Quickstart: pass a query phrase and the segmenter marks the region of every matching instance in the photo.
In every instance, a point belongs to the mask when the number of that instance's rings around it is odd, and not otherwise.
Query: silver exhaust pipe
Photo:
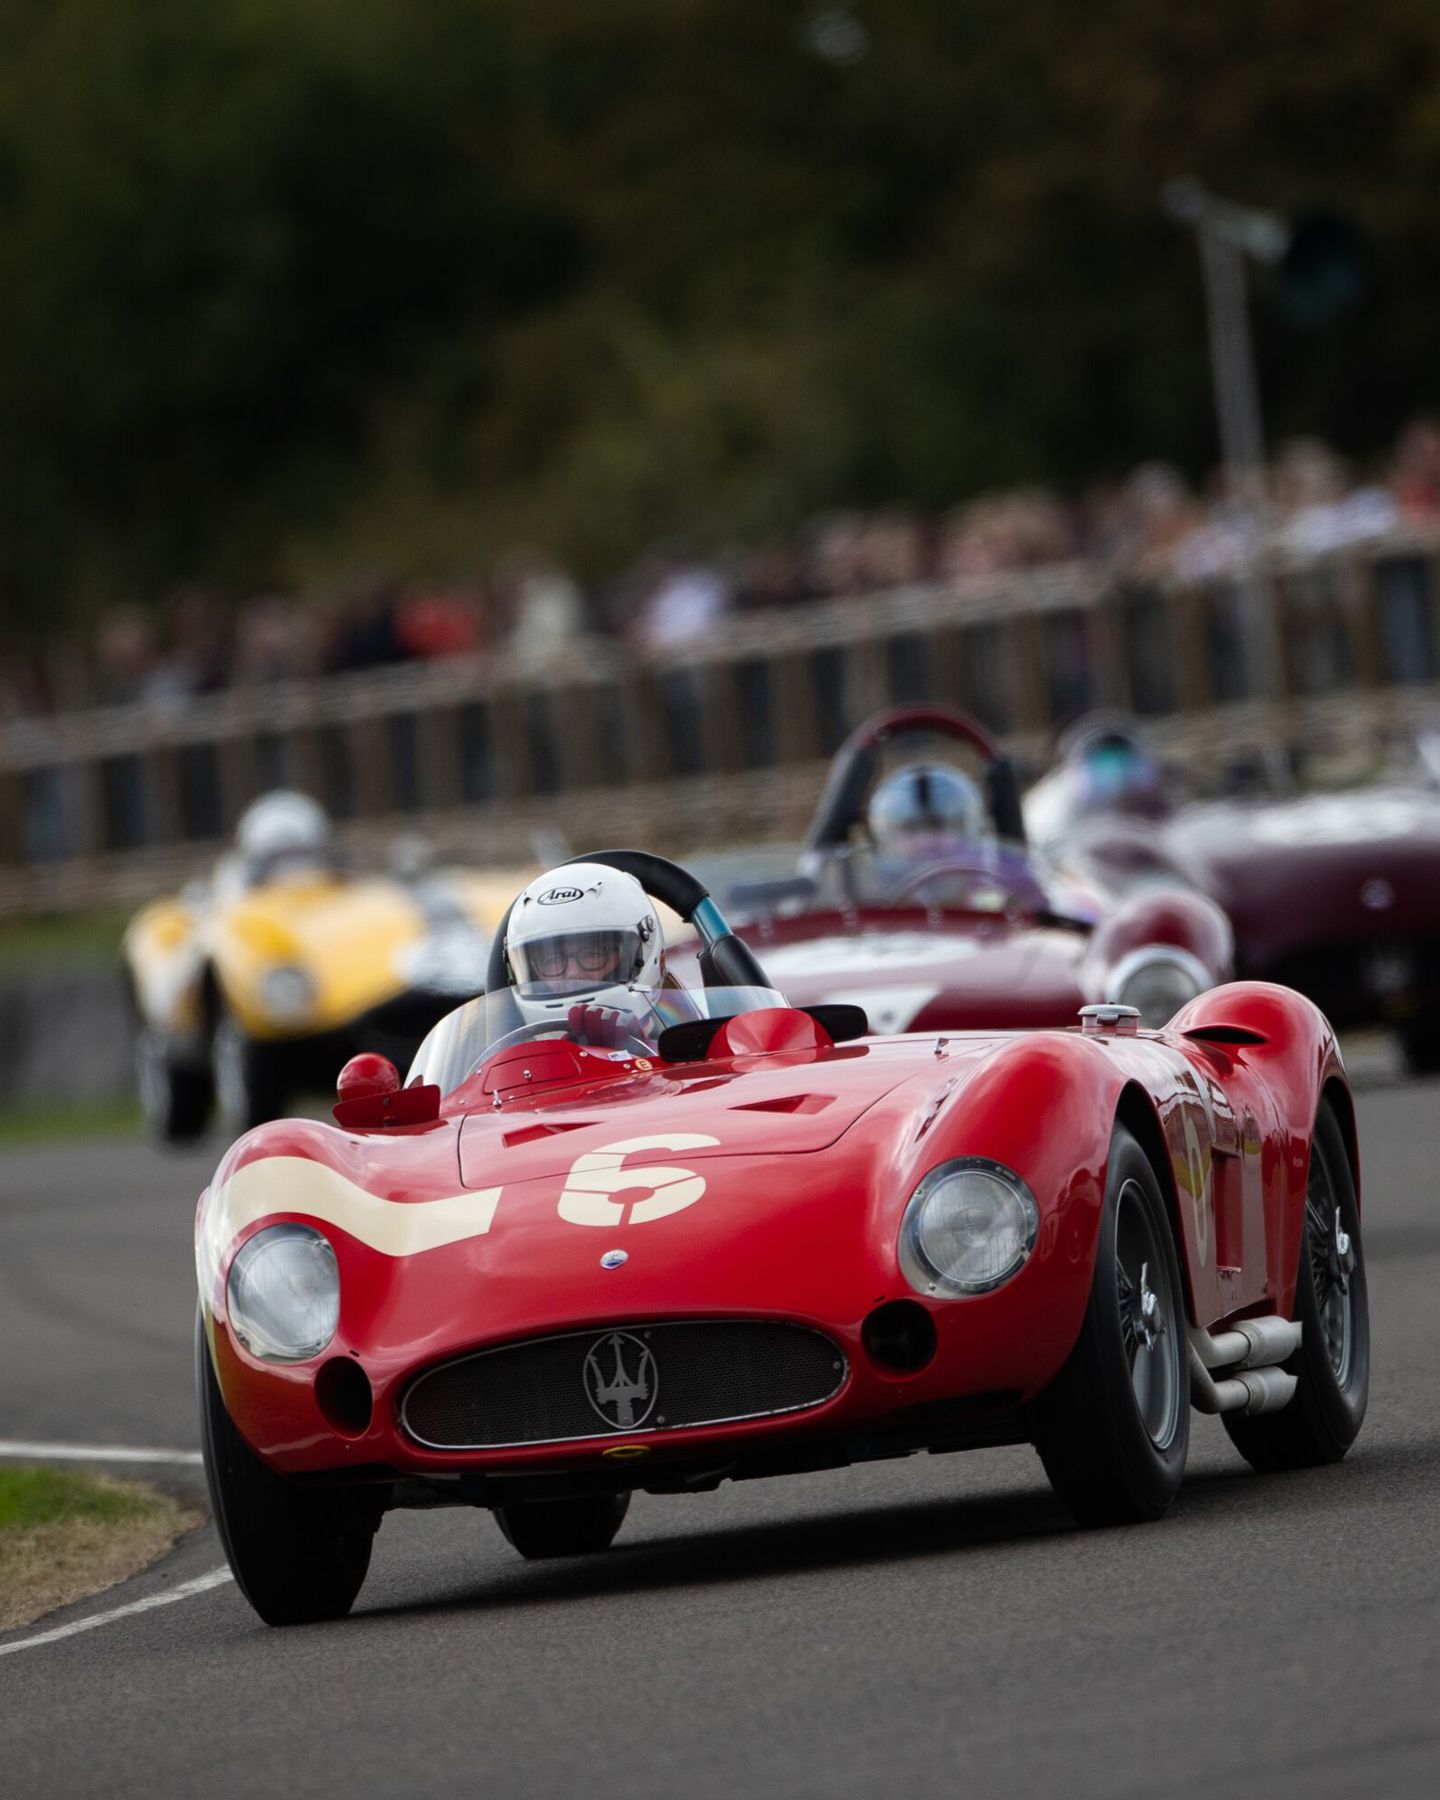
[[[1192,1344],[1206,1370],[1267,1367],[1283,1362],[1299,1348],[1302,1328],[1299,1321],[1283,1319],[1276,1314],[1244,1320],[1215,1335],[1195,1327],[1189,1333]]]
[[[1298,1384],[1296,1377],[1276,1367],[1240,1371],[1236,1375],[1216,1381],[1205,1367],[1193,1343],[1190,1347],[1191,1404],[1206,1415],[1241,1411],[1250,1416],[1279,1411],[1292,1400]]]
[[[1297,1378],[1277,1366],[1300,1347],[1301,1324],[1272,1315],[1244,1321],[1215,1335],[1193,1326],[1188,1332],[1192,1406],[1204,1413],[1243,1412],[1250,1416],[1278,1411],[1290,1403],[1298,1386]],[[1234,1371],[1217,1379],[1211,1372],[1216,1369]]]

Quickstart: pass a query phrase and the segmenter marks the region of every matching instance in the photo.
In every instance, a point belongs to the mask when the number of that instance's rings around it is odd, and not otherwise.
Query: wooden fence
[[[537,830],[562,834],[579,845],[626,839],[674,850],[800,830],[813,800],[821,766],[849,730],[877,706],[936,698],[973,712],[1021,752],[1038,756],[1063,723],[1096,706],[1137,712],[1177,754],[1285,738],[1344,744],[1386,727],[1417,723],[1440,704],[1440,537],[1410,535],[1320,557],[1266,555],[1258,586],[1275,650],[1262,688],[1247,657],[1243,591],[1227,579],[1204,584],[1107,579],[1078,564],[953,588],[933,585],[731,619],[693,648],[645,660],[613,639],[581,638],[537,675],[499,655],[225,691],[164,709],[130,706],[12,722],[0,728],[0,913],[134,899],[205,864],[251,797],[276,785],[313,792],[364,847],[409,826],[467,857],[510,863],[528,856]]]

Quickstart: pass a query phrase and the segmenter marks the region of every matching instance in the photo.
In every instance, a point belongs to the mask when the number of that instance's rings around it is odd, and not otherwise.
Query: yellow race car
[[[125,977],[133,1005],[137,1083],[146,1124],[161,1141],[181,1142],[204,1132],[215,1109],[231,1136],[283,1113],[297,1091],[331,1087],[342,1063],[359,1050],[379,1050],[404,1067],[428,1029],[459,1002],[484,988],[489,939],[513,884],[459,869],[412,868],[404,874],[363,877],[347,873],[335,851],[328,819],[316,802],[299,793],[273,792],[256,800],[239,822],[235,851],[221,859],[211,879],[149,904],[130,923],[123,942]]]

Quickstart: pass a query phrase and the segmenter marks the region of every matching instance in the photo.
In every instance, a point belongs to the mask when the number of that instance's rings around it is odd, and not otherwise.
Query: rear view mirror
[[[441,1091],[438,1085],[417,1084],[401,1089],[399,1071],[391,1060],[377,1054],[363,1053],[352,1058],[343,1068],[337,1082],[337,1101],[332,1110],[337,1123],[349,1129],[373,1129],[432,1122],[439,1117]]]

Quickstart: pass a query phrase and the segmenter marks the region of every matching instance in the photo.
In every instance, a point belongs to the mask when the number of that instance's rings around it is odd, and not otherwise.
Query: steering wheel
[[[568,1021],[556,1019],[531,1022],[515,1028],[489,1045],[470,1071],[472,1075],[485,1063],[493,1059],[499,1051],[524,1043],[550,1037],[576,1042],[570,1035]],[[655,1055],[654,1046],[635,1033],[629,1033],[623,1044],[616,1046],[597,1046],[601,1048],[620,1048],[633,1055],[650,1056]]]
[[[998,871],[978,867],[972,862],[957,857],[934,862],[913,873],[892,896],[892,903],[917,901],[925,888],[944,878],[964,877],[968,881],[966,892],[983,887],[1003,897],[1003,907],[995,910],[1007,910],[1017,903],[1030,911],[1037,910],[1043,902],[1035,887],[1021,884]]]

